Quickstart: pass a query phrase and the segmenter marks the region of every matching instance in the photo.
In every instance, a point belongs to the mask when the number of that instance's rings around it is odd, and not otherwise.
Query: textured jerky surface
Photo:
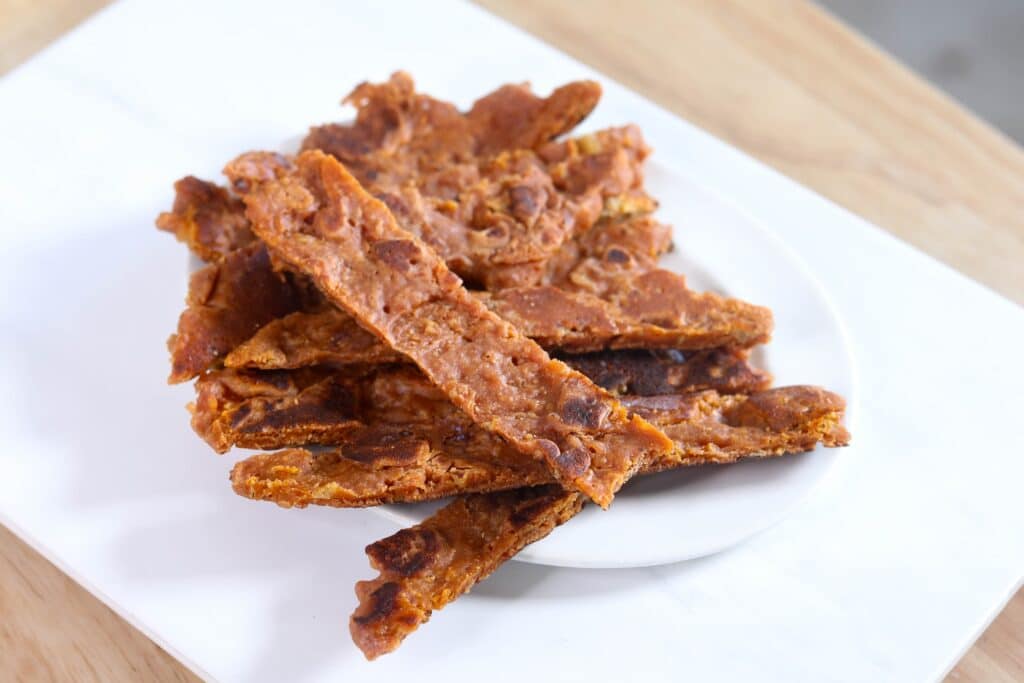
[[[293,166],[252,173],[248,154],[228,167],[229,177],[253,188],[243,197],[255,232],[279,258],[312,279],[321,291],[394,349],[406,355],[475,422],[506,438],[519,449],[545,461],[560,481],[605,506],[641,462],[671,451],[671,442],[645,421],[627,413],[610,395],[562,363],[551,360],[542,349],[475,299],[430,247],[399,227],[385,205],[370,196],[336,159],[319,152],[303,152]]]
[[[637,350],[603,351],[593,353],[558,356],[565,362],[613,394],[647,396],[699,391],[709,389],[725,394],[736,393],[751,393],[768,388],[771,379],[769,374],[750,365],[746,353],[731,349],[710,349],[685,353],[675,350],[663,351]]]
[[[407,186],[391,192],[379,191],[376,195],[386,203],[403,227],[424,240],[447,262],[453,271],[468,281],[492,289],[537,282],[543,277],[546,262],[568,241],[589,229],[600,217],[601,203],[597,193],[577,199],[556,190],[551,179],[531,153],[506,152],[483,165],[475,181],[460,189],[452,199],[440,200],[423,196],[415,187]]]
[[[656,259],[671,246],[671,229],[647,217],[602,222],[561,251],[562,264],[550,262],[551,279],[561,285],[513,288],[493,293],[476,293],[486,305],[548,349],[575,352],[628,348],[699,349],[726,346],[745,348],[768,340],[773,325],[770,311],[740,301],[687,291],[684,278],[655,270]],[[299,312],[272,322],[230,354],[225,361],[227,367],[271,369],[295,368],[318,363],[335,364],[389,362],[400,358],[336,307],[313,312]],[[631,292],[630,308],[612,304],[590,293],[596,280],[615,280],[614,292]],[[651,299],[674,306],[675,321],[667,327],[644,322],[651,317]],[[569,283],[567,272],[582,264],[576,283]]]
[[[272,501],[287,507],[313,504],[346,507],[427,500],[456,494],[497,490],[553,482],[552,476],[543,466],[471,424],[459,412],[440,408],[430,421],[400,424],[392,419],[342,437],[343,444],[330,451],[315,453],[303,448],[253,456],[235,465],[231,477],[235,491],[245,497]],[[766,457],[808,451],[820,443],[827,446],[844,446],[850,437],[841,425],[844,404],[841,398],[817,387],[794,386],[772,389],[746,396],[724,396],[712,391],[653,397],[627,397],[625,403],[663,430],[676,444],[672,451],[645,464],[641,471],[650,473],[687,465],[732,462],[741,458]],[[379,445],[372,456],[367,455],[368,442]]]
[[[317,370],[297,371],[240,372],[228,370],[208,372],[196,381],[196,400],[191,407],[193,428],[217,453],[224,453],[233,446],[264,449],[280,448],[282,443],[298,445],[333,443],[360,426],[358,409],[361,384],[357,377],[340,375]]]
[[[508,289],[493,293],[473,292],[482,303],[546,349],[577,353],[610,349],[662,349],[695,350],[723,347],[746,348],[769,339],[772,325],[771,315],[765,309],[711,294],[689,293],[688,303],[679,317],[685,322],[667,328],[637,320],[649,312],[649,307],[638,307],[635,314],[584,292],[571,292],[551,285]],[[224,361],[229,368],[284,369],[326,363],[337,365],[399,361],[402,357],[361,327],[344,311],[331,307],[315,312],[300,311],[271,322],[233,350]],[[659,292],[650,292],[648,297],[655,298]],[[638,301],[642,291],[634,290]]]
[[[384,84],[362,83],[345,101],[358,109],[354,124],[333,124],[313,129],[302,147],[331,153],[371,192],[387,204],[403,228],[419,236],[445,259],[451,269],[466,280],[492,290],[541,283],[547,275],[547,262],[577,235],[584,234],[602,216],[624,216],[653,211],[656,203],[643,192],[642,164],[650,152],[636,126],[611,129],[556,143],[546,142],[576,125],[596,104],[601,88],[590,82],[570,83],[542,100],[522,85],[505,86],[478,101],[465,116],[452,105],[416,92],[410,76],[399,72]]]
[[[600,86],[594,82],[584,81],[567,84],[545,98],[536,97],[526,85],[507,85],[478,100],[467,114],[460,113],[454,105],[415,91],[413,79],[405,72],[396,72],[386,83],[361,83],[343,100],[357,109],[354,124],[330,124],[313,128],[301,146],[305,150],[321,150],[341,160],[362,183],[383,188],[397,187],[411,181],[422,183],[434,173],[458,170],[482,156],[491,156],[504,151],[535,148],[572,129],[596,107],[601,94]]]
[[[353,640],[370,660],[392,651],[433,613],[461,596],[525,546],[541,538],[579,512],[585,499],[579,494],[549,486],[475,495],[455,500],[422,523],[376,542],[366,548],[372,567],[381,572],[376,579],[356,583],[358,605],[349,623]],[[679,426],[688,445],[706,438],[715,462],[729,461],[721,454],[750,443],[751,430],[787,435],[771,444],[764,442],[765,455],[809,450],[817,440],[826,445],[845,445],[850,437],[839,423],[843,407],[842,398],[813,387],[787,387],[745,397],[734,397],[722,404],[707,391],[693,400],[677,396],[636,400],[635,408],[690,418]],[[690,463],[684,456],[652,463],[644,471],[655,471]],[[701,417],[715,413],[721,418],[712,422]]]
[[[579,493],[565,491],[555,485],[484,495],[467,496],[454,501],[421,524],[401,531],[366,548],[372,566],[380,571],[379,578],[355,584],[359,604],[350,620],[351,637],[369,660],[398,648],[405,637],[429,619],[431,614],[464,593],[528,544],[545,536],[580,510],[585,500]]]
[[[231,195],[226,189],[188,175],[175,183],[175,198],[171,212],[160,213],[156,221],[157,227],[174,235],[204,261],[213,262],[220,261],[236,249],[246,246],[255,240],[245,216],[245,208],[240,199]]]
[[[179,318],[177,332],[168,340],[172,369],[169,381],[173,383],[186,381],[198,375],[269,322],[296,310],[302,305],[302,292],[292,285],[284,274],[274,272],[267,250],[262,244],[255,243],[231,252],[218,263],[212,263],[191,275],[185,310]]]
[[[625,168],[585,162],[611,152],[607,151],[571,155],[576,175],[571,195],[557,188],[533,156],[522,152],[508,153],[488,161],[469,175],[463,173],[450,198],[442,200],[424,195],[412,184],[389,190],[371,190],[388,205],[402,227],[425,239],[459,275],[494,289],[548,282],[564,276],[588,250],[575,242],[594,241],[590,234],[608,232],[590,228],[600,213],[605,223],[653,209],[653,204],[639,206],[634,196],[638,188],[626,189],[629,183],[641,183],[643,154],[619,149],[617,154]],[[204,261],[216,261],[254,240],[241,200],[224,188],[189,176],[177,182],[174,209],[159,216],[157,226],[174,234]],[[618,135],[614,131],[593,134],[584,139],[614,138],[622,144],[642,145],[642,141]],[[562,144],[577,149],[602,149],[597,143],[579,144],[572,140]],[[645,231],[638,224],[637,237]],[[667,236],[668,226],[660,226]]]
[[[349,365],[337,370],[325,365],[292,372],[227,369],[210,371],[196,382],[197,399],[192,409],[194,430],[218,452],[224,452],[232,446],[272,449],[311,444],[335,445],[332,435],[346,419],[359,419],[366,423],[423,421],[431,423],[458,410],[414,366],[394,364]],[[653,395],[688,393],[709,389],[724,393],[751,393],[768,387],[769,375],[749,365],[743,352],[713,350],[688,354],[678,352],[618,351],[564,356],[561,360],[614,394]],[[333,387],[342,386],[354,397],[352,401],[339,402]],[[351,412],[351,405],[358,405],[358,415]],[[302,422],[294,422],[302,414]]]

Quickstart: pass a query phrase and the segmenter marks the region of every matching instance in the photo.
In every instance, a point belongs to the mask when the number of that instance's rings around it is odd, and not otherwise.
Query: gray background
[[[1019,142],[1024,144],[1024,0],[818,0],[822,5],[971,110]]]

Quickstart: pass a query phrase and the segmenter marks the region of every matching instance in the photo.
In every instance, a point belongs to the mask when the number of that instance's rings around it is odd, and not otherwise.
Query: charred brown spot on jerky
[[[377,242],[372,245],[373,258],[386,264],[400,271],[407,271],[416,263],[421,252],[418,246],[409,240],[386,240]]]
[[[372,592],[360,607],[361,613],[353,614],[352,620],[358,624],[365,625],[385,621],[396,609],[396,600],[401,589],[400,585],[395,582],[387,582]]]
[[[250,403],[244,403],[236,409],[231,417],[230,423],[233,428],[237,428],[253,413],[253,405]]]
[[[391,536],[368,546],[366,550],[373,564],[383,572],[392,572],[404,577],[414,576],[432,564],[437,559],[439,537],[433,530],[421,528],[411,528],[402,530]]]
[[[567,450],[559,452],[553,459],[561,469],[575,477],[580,477],[589,469],[592,461],[590,454],[585,448],[572,448]]]
[[[610,408],[606,405],[591,398],[573,397],[564,402],[561,409],[561,416],[565,422],[591,429],[598,429],[610,412]]]
[[[351,407],[339,406],[326,407],[322,405],[298,403],[292,406],[265,411],[259,419],[247,424],[241,414],[250,415],[252,408],[250,404],[242,405],[232,418],[230,425],[241,433],[253,433],[266,430],[300,429],[305,425],[315,428],[344,424],[353,420]]]
[[[561,496],[562,492],[556,493],[548,493],[539,497],[528,500],[517,506],[509,519],[512,527],[521,527],[532,522],[544,514],[555,499]],[[540,490],[550,489],[549,486],[544,489],[537,489]]]
[[[360,434],[351,444],[343,448],[342,453],[347,459],[376,467],[391,466],[414,465],[423,461],[429,454],[429,443],[416,435],[410,430],[402,430],[395,432],[368,429]]]

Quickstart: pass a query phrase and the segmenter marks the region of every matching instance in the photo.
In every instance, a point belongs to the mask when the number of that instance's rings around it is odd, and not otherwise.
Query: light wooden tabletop
[[[1024,299],[1024,154],[1021,149],[815,6],[803,2],[779,0],[684,1],[620,3],[613,0],[481,0],[482,5],[1017,302]],[[22,680],[197,680],[190,672],[6,530],[0,529],[0,678]],[[10,70],[107,3],[103,0],[0,0],[0,75]],[[1024,681],[1024,591],[1015,598],[949,676],[952,681]]]

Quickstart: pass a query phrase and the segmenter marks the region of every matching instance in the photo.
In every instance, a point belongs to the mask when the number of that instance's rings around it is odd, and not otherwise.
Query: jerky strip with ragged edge
[[[469,590],[528,544],[540,539],[580,511],[586,497],[553,485],[482,495],[473,495],[457,499],[417,526],[401,531],[366,547],[372,566],[381,572],[379,578],[355,584],[359,605],[349,621],[352,639],[370,660],[397,648],[405,637],[429,619],[430,615]]]
[[[233,251],[250,244],[255,240],[246,217],[244,203],[226,189],[188,175],[175,183],[175,198],[171,212],[160,213],[156,221],[157,228],[173,234],[201,259],[208,262],[220,261]]]
[[[478,494],[455,500],[421,523],[366,547],[371,565],[381,573],[375,580],[358,582],[354,587],[358,605],[349,620],[349,630],[356,645],[370,660],[396,649],[407,636],[427,621],[432,612],[457,599],[530,543],[535,543],[580,511],[586,501],[582,495],[549,485],[489,494]],[[739,426],[731,428],[746,433],[736,442],[744,442],[751,430],[773,431],[790,429],[794,421],[806,419],[805,401],[823,390],[808,387],[787,387],[738,398],[738,403],[718,411]],[[805,430],[807,434],[776,447],[767,446],[772,455],[809,450],[817,440],[826,445],[846,445],[850,436],[839,422],[843,406],[842,397],[828,394],[836,415]],[[695,438],[704,437],[718,446],[729,439],[723,426],[696,419],[681,426],[681,443],[692,444]],[[676,411],[681,416],[708,411],[707,397],[693,404],[674,396],[667,401],[644,399],[647,409]],[[650,464],[644,471],[655,471],[688,463],[682,459],[671,466],[668,459]]]
[[[531,150],[574,126],[594,107],[600,94],[599,85],[589,82],[570,83],[543,99],[533,95],[526,86],[506,86],[478,101],[465,116],[450,104],[415,92],[410,76],[396,72],[386,84],[362,84],[345,100],[358,108],[355,124],[334,124],[312,129],[302,148],[319,149],[338,158],[371,193],[386,202],[404,228],[417,234],[440,254],[460,277],[489,289],[536,284],[544,277],[545,263],[564,243],[589,229],[599,216],[653,211],[655,204],[642,190],[642,164],[649,151],[636,127],[608,130],[586,136],[578,143],[546,145],[547,160]],[[560,175],[557,189],[552,173]]]
[[[575,352],[625,348],[697,349],[722,346],[747,347],[768,340],[773,325],[770,310],[712,294],[689,292],[682,277],[645,276],[653,270],[658,256],[670,246],[671,230],[647,218],[603,222],[560,253],[561,264],[552,264],[552,279],[565,280],[564,272],[583,262],[588,263],[586,281],[571,285],[578,290],[589,288],[597,262],[605,263],[600,277],[616,280],[615,292],[630,291],[636,309],[621,308],[584,291],[569,291],[548,286],[510,289],[491,294],[477,293],[486,304],[548,349]],[[294,368],[319,363],[391,362],[401,358],[334,306],[313,312],[300,311],[270,323],[225,358],[227,367],[266,369]],[[666,327],[641,321],[651,315],[650,300],[672,302],[677,322]],[[631,285],[624,272],[632,272],[637,284]]]
[[[671,451],[672,442],[643,419],[629,413],[609,394],[560,362],[552,360],[541,348],[474,298],[435,253],[412,234],[402,230],[384,204],[370,196],[337,160],[320,152],[303,152],[292,165],[250,173],[252,158],[244,155],[225,170],[238,186],[251,188],[243,197],[255,233],[287,264],[310,277],[332,302],[348,311],[362,325],[414,362],[444,393],[476,423],[500,435],[522,451],[544,461],[563,484],[580,491],[605,508],[618,489],[641,464]]]
[[[286,275],[274,271],[266,248],[259,242],[228,253],[219,263],[212,263],[192,274],[190,279],[185,311],[180,315],[176,333],[168,340],[172,369],[168,382],[175,383],[186,381],[196,376],[271,321],[299,309],[303,299],[301,290],[293,285]]]
[[[551,474],[540,464],[471,424],[459,412],[439,410],[436,419],[426,423],[381,421],[345,435],[339,448],[316,453],[302,448],[252,456],[236,464],[230,475],[235,492],[245,497],[275,502],[284,507],[303,507],[310,504],[349,507],[427,500],[458,494],[492,491],[553,482]],[[777,456],[811,450],[819,443],[828,446],[845,445],[849,437],[842,425],[843,399],[817,387],[794,386],[772,389],[750,395],[724,396],[712,391],[656,397],[626,397],[622,401],[664,431],[675,443],[674,451],[644,465],[640,473],[650,473],[691,465],[728,463],[745,458]]]
[[[537,97],[524,85],[504,86],[477,101],[465,115],[453,105],[415,91],[413,79],[406,72],[396,72],[384,83],[361,83],[342,102],[356,106],[355,122],[351,124],[329,124],[313,128],[303,142],[303,150],[317,149],[337,157],[364,184],[374,183],[381,187],[395,187],[433,172],[472,162],[477,158],[505,151],[537,147],[573,128],[592,111],[601,95],[600,86],[595,82],[582,81],[566,84],[546,98]]]
[[[473,292],[482,303],[546,349],[575,353],[615,349],[672,349],[688,351],[725,347],[746,348],[768,340],[773,320],[766,309],[709,294],[688,293],[684,302],[661,289],[664,299],[658,300],[659,292],[639,289],[633,292],[637,316],[663,315],[663,308],[654,308],[650,302],[661,302],[660,307],[675,306],[685,324],[669,327],[636,320],[629,312],[589,294],[569,291],[549,286],[508,289],[493,293]],[[299,311],[271,322],[237,347],[224,359],[228,368],[287,369],[322,363],[345,364],[399,361],[402,357],[356,323],[350,315],[334,307],[314,312]]]
[[[540,98],[533,94],[528,84],[514,84],[506,85],[476,101],[466,116],[476,137],[476,154],[481,155],[491,154],[502,150],[535,148],[559,136],[577,126],[595,107],[601,95],[600,85],[592,81],[576,81],[557,88],[547,98]]]
[[[324,365],[290,372],[222,369],[208,372],[197,381],[192,423],[194,430],[218,452],[225,452],[233,447],[272,449],[311,444],[335,445],[344,434],[346,421],[383,422],[435,421],[457,409],[413,366],[349,365],[340,370]],[[750,393],[766,388],[771,376],[751,366],[742,352],[722,349],[690,353],[634,351],[562,356],[564,362],[614,394],[654,395],[714,389],[722,393]],[[342,389],[353,396],[351,400],[340,400],[336,392]]]
[[[372,566],[381,572],[377,579],[356,583],[355,590],[358,604],[348,624],[352,639],[370,660],[391,651],[429,618],[432,613],[464,594],[528,544],[538,541],[581,510],[585,501],[582,495],[550,486],[471,496],[456,500],[416,526],[401,531],[366,548]],[[794,451],[810,450],[816,440],[825,445],[846,445],[851,437],[840,422],[845,403],[841,397],[813,387],[785,387],[756,394],[719,412],[744,432],[789,430],[809,416],[809,405],[821,399],[827,418],[806,430],[812,440],[795,439],[788,442]],[[722,427],[702,420],[685,420],[695,414],[707,414],[709,403],[703,399],[693,402],[677,395],[665,398],[639,398],[632,407],[640,411],[659,411],[683,420],[680,432],[673,433],[688,444],[695,438],[706,438],[720,446],[729,439]],[[646,472],[670,468],[668,460],[648,465]],[[795,447],[802,440],[807,447]]]
[[[377,578],[356,583],[358,605],[350,620],[351,637],[369,660],[395,650],[408,635],[429,619],[432,613],[460,597],[527,545],[540,539],[579,512],[586,500],[580,494],[549,486],[466,496],[455,500],[422,523],[369,545],[366,550],[373,568],[381,572]],[[790,400],[777,401],[770,390],[725,411],[746,428],[777,429],[803,417],[803,411]],[[848,444],[849,436],[838,421],[839,415],[815,435],[824,445],[837,446]],[[800,387],[773,391],[795,390],[795,399],[806,399],[818,389]],[[842,399],[832,394],[832,400],[841,414]],[[665,461],[660,468],[655,462],[645,472],[669,468]],[[687,439],[708,427],[697,427],[687,434]],[[809,450],[815,444],[806,442],[806,448],[791,447],[792,451]],[[719,428],[711,427],[710,432],[720,432]],[[672,397],[672,402],[678,404],[678,397]]]

